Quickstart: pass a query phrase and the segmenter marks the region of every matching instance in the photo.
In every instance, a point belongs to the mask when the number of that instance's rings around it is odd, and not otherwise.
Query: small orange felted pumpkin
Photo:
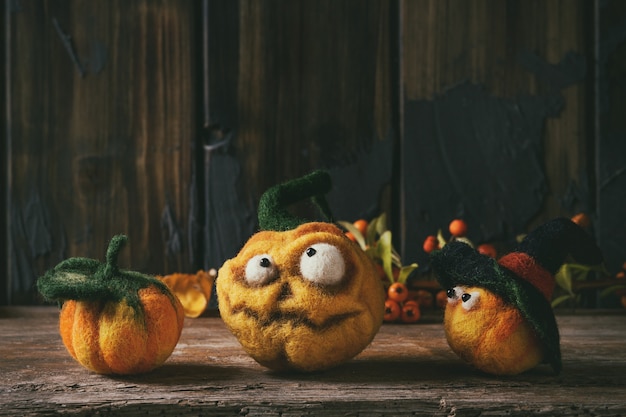
[[[579,261],[593,265],[602,263],[602,254],[590,234],[568,219],[559,217],[543,224],[527,235],[515,250],[496,260],[459,241],[450,243],[431,254],[431,264],[442,287],[447,289],[448,300],[445,312],[444,323],[447,340],[452,350],[461,358],[487,374],[512,375],[527,371],[542,363],[549,363],[557,374],[561,369],[560,338],[556,320],[550,302],[555,285],[555,274],[569,256]]]
[[[236,257],[225,262],[218,274],[216,289],[222,318],[247,352],[260,364],[276,370],[316,371],[333,367],[357,355],[370,343],[381,326],[384,312],[385,294],[374,265],[368,256],[337,227],[327,222],[298,222],[293,218],[283,218],[286,222],[266,219],[264,215],[286,214],[274,207],[263,197],[258,219],[263,229],[269,224],[275,226],[274,230],[262,230],[251,237]],[[302,191],[299,187],[308,186],[314,189],[329,180],[326,173],[318,171],[304,178],[279,186],[280,194],[276,200],[285,203],[312,190]],[[298,192],[291,193],[290,187],[296,187]]]
[[[161,365],[170,356],[178,341],[183,327],[184,315],[182,306],[166,285],[155,278],[135,272],[119,270],[116,263],[118,253],[127,240],[126,236],[118,235],[111,240],[104,263],[85,258],[71,258],[62,262],[38,280],[38,289],[46,299],[63,302],[59,326],[62,340],[71,356],[86,368],[101,374],[135,374],[147,372]]]

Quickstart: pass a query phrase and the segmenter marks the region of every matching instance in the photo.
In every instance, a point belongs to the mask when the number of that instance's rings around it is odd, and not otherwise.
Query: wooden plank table
[[[439,313],[428,316],[417,325],[384,325],[372,344],[356,358],[335,369],[315,374],[280,374],[263,368],[246,355],[218,317],[187,319],[180,341],[172,355],[162,367],[148,374],[128,377],[100,376],[85,369],[72,360],[62,344],[57,330],[58,318],[56,308],[0,308],[0,416],[70,415],[74,416],[107,415],[175,415],[182,416],[251,415],[288,416],[304,415],[351,416],[403,415],[420,416],[491,416],[495,415],[616,416],[626,415],[626,313],[559,315],[564,371],[556,377],[547,366],[541,366],[525,374],[512,377],[496,377],[482,374],[463,363],[452,353],[446,343]]]

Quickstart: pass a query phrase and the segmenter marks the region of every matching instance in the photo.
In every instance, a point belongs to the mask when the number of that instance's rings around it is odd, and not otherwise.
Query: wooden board
[[[593,13],[587,1],[537,0],[507,2],[487,0],[461,1],[420,0],[401,2],[402,124],[402,186],[401,251],[407,260],[426,261],[420,247],[425,237],[447,227],[452,218],[462,217],[470,224],[470,238],[475,241],[508,240],[551,218],[594,210],[589,148],[593,141],[590,119],[589,62],[593,54],[590,44]]]
[[[164,366],[144,376],[118,377],[102,376],[89,372],[71,359],[62,345],[57,329],[57,311],[49,308],[0,309],[0,405],[0,416],[77,415],[241,415],[248,416],[259,415],[294,416],[298,415],[359,416],[471,416],[486,415],[617,416],[626,414],[626,346],[623,336],[626,314],[565,315],[557,317],[561,332],[564,370],[556,377],[547,366],[541,366],[525,374],[511,377],[497,377],[481,374],[460,361],[447,347],[439,313],[430,313],[421,323],[413,325],[384,325],[372,344],[356,358],[332,370],[311,374],[279,374],[263,368],[247,356],[219,318],[187,319],[179,344]]]
[[[597,123],[597,144],[595,149],[596,161],[596,190],[598,214],[597,233],[608,261],[608,267],[613,271],[621,269],[626,259],[626,219],[623,200],[626,199],[626,120],[624,116],[626,89],[623,82],[626,72],[626,3],[618,0],[598,3],[597,17],[599,22],[597,36],[597,60],[595,86],[597,93],[596,109]]]
[[[1,68],[2,124],[0,223],[0,290],[0,304],[40,303],[34,290],[34,279],[62,259],[72,256],[102,257],[109,237],[117,233],[129,234],[131,245],[120,262],[126,267],[156,274],[221,266],[256,229],[256,206],[260,195],[270,186],[322,166],[331,169],[336,189],[328,196],[337,219],[350,220],[388,212],[395,245],[406,263],[428,264],[420,244],[455,216],[468,219],[472,240],[513,240],[515,236],[552,217],[590,211],[612,272],[623,263],[624,235],[623,101],[621,91],[625,9],[621,0],[594,2],[579,0],[397,0],[322,0],[310,2],[237,0],[168,1],[4,1],[1,53],[8,63]],[[298,213],[318,214],[308,207],[296,207]],[[217,150],[206,150],[227,139]]]
[[[74,256],[101,258],[112,235],[123,233],[129,236],[129,249],[121,253],[121,265],[155,274],[190,269],[192,249],[188,243],[193,188],[191,154],[196,132],[194,3],[173,1],[89,2],[77,0],[65,2],[42,1],[6,2],[8,12],[5,29],[9,61],[7,65],[8,129],[6,161],[2,161],[2,169],[8,169],[7,219],[10,248],[4,274],[11,278],[6,287],[13,304],[36,302],[33,285],[35,279],[64,258]]]
[[[207,49],[204,68],[205,180],[206,216],[204,242],[205,267],[217,267],[236,252],[256,229],[256,207],[261,194],[273,185],[305,174],[317,168],[330,169],[335,180],[331,206],[337,219],[355,220],[361,216],[379,215],[382,189],[391,181],[392,151],[397,134],[393,127],[394,104],[391,22],[394,12],[390,2],[375,0],[363,2],[354,0],[301,2],[285,1],[271,2],[218,0],[206,3],[204,20]],[[312,219],[323,219],[316,210],[304,203],[290,208],[297,214]],[[387,198],[383,206],[390,210],[392,203]]]

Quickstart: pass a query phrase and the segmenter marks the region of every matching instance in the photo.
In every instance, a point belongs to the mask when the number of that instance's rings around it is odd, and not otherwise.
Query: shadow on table
[[[411,384],[428,382],[437,383],[456,381],[475,382],[479,381],[483,383],[509,381],[515,381],[521,383],[534,383],[541,380],[548,381],[554,381],[557,377],[547,365],[540,366],[523,374],[514,376],[496,376],[486,374],[459,360],[443,361],[381,360],[376,359],[372,360],[355,360],[326,371],[307,374],[303,373],[282,373],[266,371],[275,378],[284,379],[314,380],[320,382],[336,382],[362,384],[374,382],[386,384]]]
[[[201,389],[219,389],[223,385],[236,385],[245,390],[246,384],[282,383],[286,382],[301,383],[313,382],[324,383],[403,385],[408,384],[459,385],[468,384],[517,386],[555,384],[563,386],[593,386],[626,385],[626,362],[600,363],[594,361],[572,360],[565,362],[563,371],[557,376],[548,365],[540,365],[522,374],[509,376],[499,376],[486,374],[457,359],[424,361],[425,360],[399,359],[359,359],[350,361],[329,370],[309,373],[297,372],[278,372],[265,368],[258,364],[232,365],[225,366],[217,364],[179,363],[166,364],[150,373],[134,376],[118,376],[113,378],[121,381],[147,384],[179,386],[205,386]]]
[[[247,368],[232,366],[224,366],[213,364],[183,363],[174,363],[170,364],[166,363],[160,367],[148,373],[137,375],[131,375],[109,376],[111,378],[126,382],[133,382],[147,384],[181,386],[188,385],[198,385],[220,381],[230,383],[239,380],[245,380],[253,371]]]

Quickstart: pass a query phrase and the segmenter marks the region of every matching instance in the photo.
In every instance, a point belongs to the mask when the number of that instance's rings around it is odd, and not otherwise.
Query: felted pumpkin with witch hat
[[[252,236],[237,255],[224,263],[218,273],[216,287],[221,317],[249,355],[262,365],[275,370],[316,371],[331,368],[353,358],[371,342],[382,324],[385,296],[381,281],[370,258],[336,226],[329,222],[312,222],[292,216],[287,209],[292,203],[311,198],[329,219],[333,218],[323,196],[332,189],[330,175],[324,171],[316,171],[310,174],[270,188],[263,195],[259,204],[258,217],[261,230]]]
[[[466,243],[458,242],[449,243],[442,249],[431,254],[431,264],[442,287],[447,289],[448,301],[445,311],[444,322],[446,337],[451,348],[458,356],[486,373],[502,375],[517,374],[528,370],[542,363],[548,363],[557,374],[562,368],[559,331],[550,302],[555,286],[554,276],[569,255],[579,262],[594,265],[602,263],[602,254],[588,233],[567,218],[557,218],[538,227],[526,236],[515,251],[504,256],[498,260],[480,254]]]

